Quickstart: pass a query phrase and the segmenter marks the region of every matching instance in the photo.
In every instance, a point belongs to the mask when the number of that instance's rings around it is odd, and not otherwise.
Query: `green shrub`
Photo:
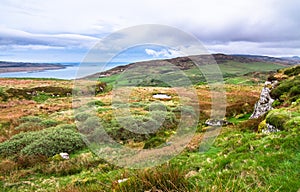
[[[91,115],[90,114],[85,112],[82,112],[75,115],[75,120],[80,121],[84,121],[88,119]]]
[[[8,94],[4,91],[3,87],[0,87],[0,97],[2,101],[7,101],[9,97],[8,98]]]
[[[61,152],[67,152],[69,153],[81,148],[85,145],[84,144],[81,138],[80,134],[71,129],[63,129],[61,125],[61,127],[57,127],[34,132],[30,132],[20,133],[14,136],[10,139],[0,144],[0,156],[9,156],[21,154],[24,155],[43,155],[49,157]]]
[[[164,143],[165,143],[165,139],[163,138],[158,137],[154,137],[145,142],[144,149],[148,149],[156,147]]]
[[[25,122],[16,127],[15,126],[15,130],[27,132],[28,131],[35,131],[43,129],[45,127],[39,122],[32,122],[28,121],[30,122]]]
[[[47,128],[52,127],[54,127],[58,125],[60,123],[58,121],[51,119],[45,119],[47,120],[43,120],[40,124]]]
[[[105,105],[102,101],[98,100],[94,100],[96,101],[91,101],[87,103],[87,106],[91,107],[94,106],[105,106]]]
[[[77,126],[74,124],[61,124],[55,127],[58,129],[69,129],[70,130],[77,131]]]
[[[300,85],[296,85],[292,87],[289,92],[291,94],[289,95],[293,97],[294,96],[300,95]]]
[[[24,116],[26,117],[22,117],[21,120],[20,118],[21,122],[37,122],[38,123],[42,121],[43,120],[39,117],[35,116]]]
[[[88,134],[93,133],[95,129],[100,127],[101,125],[98,117],[94,116],[90,116],[92,117],[87,118],[87,120],[83,122],[79,125],[79,129],[81,133]]]
[[[42,136],[37,140],[24,147],[21,151],[22,154],[29,155],[44,155],[48,157],[50,157],[58,153],[63,152],[71,153],[72,152],[83,147],[84,146],[80,135],[77,133],[71,130],[65,129],[53,129],[49,134]]]
[[[291,113],[287,111],[279,109],[276,109],[269,112],[266,118],[266,123],[270,124],[276,127],[277,129],[282,130],[284,129],[284,125],[288,119],[289,120],[291,117]]]
[[[281,102],[279,100],[275,100],[272,104],[272,107],[276,107],[281,105]]]
[[[39,103],[43,103],[44,102],[51,97],[49,94],[44,93],[40,93],[37,95],[32,97],[33,100]]]
[[[169,111],[171,111],[170,107],[167,106],[161,103],[157,102],[153,103],[151,103],[151,104],[144,107],[144,110],[150,111],[148,110],[155,111],[166,111],[164,110]]]
[[[111,110],[111,108],[99,107],[97,110],[98,114],[99,113],[105,112]]]
[[[272,98],[281,100],[282,101],[288,100],[289,101],[294,101],[300,98],[300,76],[298,76],[293,79],[284,80],[280,82],[280,83],[277,87],[272,90],[270,94]]]
[[[290,76],[295,76],[299,74],[300,74],[300,66],[296,66],[296,67],[291,68],[284,71],[284,74]]]

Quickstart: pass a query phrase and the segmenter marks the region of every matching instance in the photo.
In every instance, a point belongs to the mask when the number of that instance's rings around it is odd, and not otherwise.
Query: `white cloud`
[[[3,47],[7,46],[11,48],[12,47],[21,47],[25,48],[26,46],[30,49],[43,49],[52,48],[56,49],[60,47],[70,48],[75,47],[80,48],[84,48],[88,49],[92,47],[99,39],[97,38],[83,35],[73,34],[43,34],[31,33],[19,30],[11,29],[3,27],[0,27],[0,42]]]
[[[221,52],[240,53],[271,54],[275,55],[290,54],[300,55],[298,47],[300,38],[300,0],[254,0],[250,1],[232,0],[211,0],[207,1],[191,0],[187,1],[177,0],[146,0],[142,1],[138,0],[119,1],[115,0],[106,1],[102,0],[87,0],[83,1],[63,0],[29,0],[25,3],[21,0],[2,0],[0,7],[0,37],[1,51],[11,49],[27,49],[32,51],[43,49],[62,51],[61,47],[70,50],[83,49],[88,50],[100,39],[119,29],[136,25],[153,23],[172,26],[180,29],[195,36],[206,45],[209,50]],[[155,57],[164,56],[169,57],[177,54],[169,50],[161,51],[147,51]],[[183,53],[189,53],[193,46],[174,49]],[[114,45],[104,44],[106,49],[119,49]],[[128,37],[128,41],[144,34],[135,34]],[[173,42],[172,32],[168,37],[163,36]],[[158,35],[157,39],[162,38]]]

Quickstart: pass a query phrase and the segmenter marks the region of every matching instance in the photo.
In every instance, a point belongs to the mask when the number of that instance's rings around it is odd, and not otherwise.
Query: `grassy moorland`
[[[283,67],[276,64],[271,64],[263,67],[262,73],[256,72],[262,64],[251,66],[244,64],[239,65],[233,62],[225,64],[221,69],[223,73],[227,72],[225,88],[227,105],[226,118],[231,124],[224,126],[212,146],[206,152],[199,152],[199,148],[204,132],[212,130],[203,123],[209,118],[211,107],[211,91],[208,85],[195,83],[194,87],[199,98],[200,114],[196,132],[190,142],[179,155],[167,162],[153,168],[137,169],[122,168],[108,162],[91,152],[84,142],[74,122],[82,122],[87,129],[95,124],[95,119],[80,106],[73,106],[80,111],[74,114],[72,109],[72,81],[34,79],[0,79],[0,187],[2,191],[58,191],[62,192],[81,191],[297,191],[300,187],[300,141],[299,134],[300,98],[299,67],[280,71],[271,77],[280,80],[279,85],[270,93],[275,100],[274,105],[275,109],[259,119],[248,120],[255,103],[259,97],[262,86],[261,82],[265,81],[271,70],[276,70]],[[172,96],[171,100],[160,101],[167,107],[165,111],[156,110],[158,114],[164,113],[166,118],[158,131],[149,135],[134,134],[122,127],[114,118],[114,110],[124,107],[124,103],[113,102],[112,92],[107,89],[94,96],[93,101],[86,105],[96,110],[96,115],[105,126],[107,134],[119,143],[125,146],[137,149],[153,149],[167,142],[170,137],[175,134],[180,118],[180,112],[185,111],[193,115],[193,111],[180,105],[179,97],[173,88],[153,86],[140,86],[133,90],[127,105],[137,122],[155,122],[149,114],[149,109],[156,100],[151,96],[156,93],[164,93]],[[275,133],[267,134],[261,132],[266,128],[266,122],[275,126],[281,131]],[[100,80],[112,84],[117,78],[117,74]],[[57,154],[61,152],[67,152],[71,155],[69,160],[64,160]],[[124,122],[132,123],[129,119]],[[124,182],[117,181],[125,178]]]

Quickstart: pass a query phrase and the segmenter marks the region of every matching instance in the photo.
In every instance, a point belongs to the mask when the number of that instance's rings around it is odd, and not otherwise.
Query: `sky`
[[[125,28],[139,25],[152,24],[166,25],[180,30],[198,39],[209,53],[244,54],[264,55],[281,57],[282,56],[300,56],[300,0],[294,0],[204,0],[128,0],[124,1],[111,0],[107,1],[99,0],[42,0],[1,0],[0,9],[0,60],[4,61],[57,62],[81,62],[90,50],[109,35]],[[129,61],[176,57],[180,50],[171,47],[157,46],[146,47],[140,47],[134,51],[130,50],[124,58]]]

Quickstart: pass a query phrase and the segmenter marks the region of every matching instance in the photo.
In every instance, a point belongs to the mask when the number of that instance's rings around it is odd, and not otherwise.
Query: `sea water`
[[[19,78],[49,78],[64,79],[69,80],[82,77],[89,75],[106,70],[107,70],[116,66],[128,64],[124,62],[116,62],[114,63],[110,63],[109,65],[92,63],[87,64],[85,63],[84,65],[79,63],[61,63],[65,68],[61,69],[51,70],[36,71],[28,72],[18,72],[0,73],[0,78],[2,77]]]

